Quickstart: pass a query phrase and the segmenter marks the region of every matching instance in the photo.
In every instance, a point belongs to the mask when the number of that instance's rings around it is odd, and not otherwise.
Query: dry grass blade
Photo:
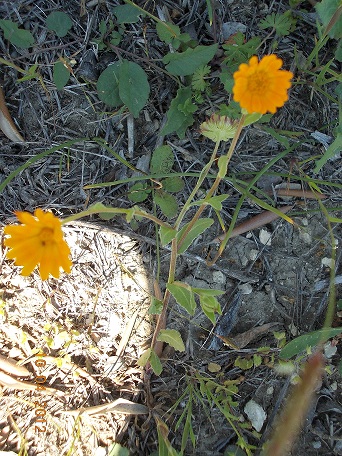
[[[23,366],[18,365],[13,359],[4,357],[5,356],[0,355],[0,369],[10,374],[21,377],[25,377],[30,375],[30,372]]]
[[[135,403],[131,401],[124,399],[120,398],[112,402],[96,406],[93,406],[85,408],[80,408],[75,410],[63,411],[62,414],[75,415],[79,415],[83,414],[90,415],[99,415],[104,414],[110,412],[115,413],[119,413],[128,415],[132,415],[149,414],[149,409],[144,405]]]
[[[17,380],[10,376],[0,371],[0,384],[8,388],[20,390],[37,391],[39,385],[36,383],[26,382]],[[65,396],[65,393],[56,389],[48,387],[43,388],[38,390],[43,394],[48,394],[52,395]]]

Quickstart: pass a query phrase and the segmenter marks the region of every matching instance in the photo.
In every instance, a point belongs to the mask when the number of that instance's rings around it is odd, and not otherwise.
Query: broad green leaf
[[[52,31],[56,32],[57,36],[62,37],[64,37],[72,27],[73,24],[69,16],[65,13],[61,11],[55,11],[51,13],[47,16],[46,22],[47,28]]]
[[[342,333],[342,327],[337,328],[330,328],[318,330],[313,332],[302,335],[298,337],[290,342],[281,350],[279,355],[280,359],[288,359],[306,350],[306,349],[314,346],[321,342],[324,343],[329,339],[333,337]]]
[[[150,166],[150,170],[152,174],[168,174],[171,170],[173,166],[174,162],[174,155],[170,146],[166,145],[163,145],[154,150],[151,160]]]
[[[184,253],[196,238],[212,225],[214,221],[210,218],[202,218],[197,220],[185,237],[184,240],[178,250],[178,254]],[[187,228],[189,224],[185,224],[180,231],[177,237],[179,241],[182,238],[183,234]]]
[[[154,199],[155,203],[159,206],[164,215],[168,218],[172,218],[176,216],[178,212],[178,205],[177,201],[174,196],[160,189],[155,192]]]
[[[30,31],[18,28],[18,26],[16,23],[9,20],[0,20],[0,26],[4,33],[4,37],[10,41],[14,45],[20,48],[26,49],[33,45],[34,39]]]
[[[183,341],[179,332],[173,329],[166,329],[164,330],[160,330],[160,331],[157,338],[158,341],[169,343],[168,344],[177,350],[182,352],[185,351],[185,347]]]
[[[119,69],[119,95],[122,101],[128,108],[134,117],[138,117],[140,111],[145,105],[148,99],[150,91],[150,88],[145,71],[136,63],[127,60],[123,60]]]
[[[180,28],[176,25],[173,24],[169,22],[165,22],[161,23],[159,21],[156,25],[156,30],[159,38],[167,44],[170,44],[176,37],[180,35]]]
[[[149,308],[148,313],[152,315],[157,315],[161,314],[163,306],[163,302],[157,299],[156,297],[152,296],[151,303],[150,307]]]
[[[119,95],[119,79],[120,63],[116,61],[116,63],[109,65],[100,75],[97,82],[97,89],[98,95],[101,101],[112,107],[117,107],[123,103]]]
[[[143,352],[143,353],[139,358],[137,361],[137,365],[141,367],[145,367],[145,366],[149,360],[151,353],[151,348],[150,348]]]
[[[190,87],[186,87],[178,89],[176,97],[171,101],[170,107],[167,113],[167,122],[161,132],[162,135],[166,135],[171,133],[175,131],[181,140],[184,137],[186,129],[194,123],[193,108],[191,111],[185,112],[183,107],[192,102],[192,91]]]
[[[328,35],[332,38],[338,39],[342,38],[342,15],[337,13],[338,9],[342,7],[340,0],[322,0],[321,2],[317,2],[315,6],[317,12],[324,26],[332,25],[331,29],[329,30]],[[330,22],[335,14],[336,16],[336,21],[333,25]]]
[[[237,357],[234,363],[234,366],[241,368],[243,370],[247,370],[253,367],[254,361],[253,363],[253,359],[242,358],[241,356]]]
[[[168,244],[176,237],[177,231],[174,229],[170,227],[161,226],[159,230],[159,234],[162,246],[166,246]]]
[[[221,314],[221,308],[219,303],[215,297],[213,296],[200,295],[200,304],[202,309],[205,314],[211,321],[214,325],[216,322],[215,313],[217,313]]]
[[[57,61],[54,65],[53,70],[53,77],[55,85],[58,90],[62,90],[64,88],[68,81],[70,77],[70,73],[69,71],[61,61]]]
[[[342,150],[342,134],[338,133],[336,138],[333,142],[328,148],[325,152],[323,156],[316,162],[316,166],[313,171],[315,172],[313,173],[318,173],[328,160]]]
[[[184,188],[184,182],[182,178],[178,176],[174,176],[176,177],[168,177],[162,180],[163,189],[166,191],[173,193],[173,192],[176,193],[182,191]]]
[[[159,376],[161,374],[162,370],[162,365],[160,360],[156,353],[155,354],[154,350],[151,350],[150,360],[149,358],[149,360],[152,368],[155,374],[155,375]]]
[[[229,158],[227,155],[223,155],[219,157],[218,162],[218,166],[219,172],[218,170],[218,175],[221,179],[225,177],[227,173]]]
[[[140,182],[138,182],[132,186],[128,195],[129,200],[136,203],[141,202],[146,200],[151,191],[151,190],[147,189],[146,187],[147,187],[146,183]]]
[[[192,290],[190,286],[184,283],[180,282],[174,282],[171,284],[167,284],[167,288],[175,299],[179,305],[181,305],[190,315],[194,315],[196,304]]]
[[[120,5],[113,8],[113,12],[117,19],[117,23],[120,24],[128,23],[130,24],[138,22],[139,18],[139,16],[143,14],[142,11],[132,5],[126,4],[124,5]]]
[[[192,287],[192,289],[194,293],[199,295],[200,296],[217,296],[222,295],[226,292],[225,291],[213,289],[207,289]]]
[[[207,64],[214,56],[219,45],[215,44],[210,46],[202,46],[200,45],[193,49],[189,48],[185,51],[181,53],[169,53],[163,57],[163,63],[166,64],[166,68],[168,72],[174,75],[181,76],[191,75],[199,66]]]

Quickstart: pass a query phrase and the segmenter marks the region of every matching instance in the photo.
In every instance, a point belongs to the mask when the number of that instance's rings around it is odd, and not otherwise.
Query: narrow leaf
[[[293,340],[286,345],[281,351],[279,355],[280,359],[288,359],[304,351],[308,348],[310,348],[316,345],[321,342],[324,343],[329,339],[333,337],[342,333],[342,327],[337,328],[330,328],[318,330],[313,332],[302,335]]]
[[[185,351],[185,347],[181,337],[181,334],[177,331],[173,329],[167,329],[163,330],[160,330],[157,340],[162,342],[166,342],[167,343],[174,348],[179,351]]]
[[[342,150],[342,134],[338,133],[336,138],[333,142],[328,148],[325,152],[323,156],[316,162],[316,166],[313,171],[315,172],[313,173],[318,173],[328,160],[335,156],[336,154]]]
[[[162,370],[162,365],[160,360],[156,353],[152,350],[151,351],[150,360],[151,366],[155,374],[158,376],[161,374]]]
[[[193,292],[201,296],[217,296],[221,295],[225,293],[225,291],[213,289],[205,289],[192,287]]]
[[[193,226],[190,230],[186,235],[183,241],[178,250],[178,254],[184,253],[196,238],[212,225],[214,221],[210,218],[203,218],[198,220],[197,220]],[[177,237],[179,241],[182,237],[189,224],[186,224],[180,231]]]
[[[190,286],[186,284],[179,282],[174,282],[171,284],[167,284],[167,288],[175,299],[179,305],[180,305],[191,315],[195,313],[196,304],[193,293]]]

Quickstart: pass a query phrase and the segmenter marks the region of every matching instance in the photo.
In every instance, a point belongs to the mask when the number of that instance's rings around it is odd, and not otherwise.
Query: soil
[[[34,386],[38,375],[46,377],[45,386],[56,389],[52,394],[4,387],[0,399],[0,449],[14,455],[115,455],[114,442],[128,448],[129,454],[146,456],[158,453],[157,419],[164,420],[172,447],[181,450],[185,419],[191,420],[195,443],[187,442],[184,455],[227,455],[238,440],[229,417],[236,416],[235,424],[256,455],[274,427],[277,414],[297,378],[303,359],[296,361],[290,374],[277,367],[281,343],[322,327],[329,298],[330,269],[332,256],[330,227],[317,201],[304,198],[272,197],[278,206],[291,204],[292,225],[281,219],[232,239],[214,267],[207,267],[207,259],[214,256],[218,246],[213,240],[223,232],[216,215],[208,209],[204,216],[212,216],[216,221],[177,262],[176,278],[193,286],[223,290],[219,300],[223,311],[214,326],[198,307],[193,317],[171,300],[166,327],[180,330],[186,349],[182,354],[166,346],[162,355],[163,373],[156,377],[138,366],[137,361],[150,344],[156,320],[148,311],[156,276],[163,291],[167,282],[170,251],[157,245],[154,224],[141,220],[136,226],[119,217],[106,221],[95,216],[67,225],[64,230],[74,263],[72,274],[42,282],[36,270],[30,277],[20,276],[20,270],[5,258],[5,247],[1,244],[0,354],[22,362],[30,373],[24,380]],[[95,44],[101,20],[115,19],[111,9],[121,2],[17,0],[0,4],[1,17],[16,22],[33,33],[37,44],[27,50],[16,48],[0,33],[0,57],[14,65],[2,63],[0,69],[7,106],[26,143],[14,143],[1,134],[0,183],[31,158],[52,148],[57,149],[22,169],[4,188],[0,202],[0,226],[15,222],[14,210],[33,212],[38,207],[51,210],[61,218],[78,212],[97,202],[124,208],[130,207],[128,183],[85,190],[86,185],[123,180],[135,175],[93,137],[103,138],[112,150],[141,170],[158,144],[170,144],[175,157],[174,172],[200,172],[210,156],[213,145],[199,134],[199,125],[228,98],[217,77],[211,77],[212,95],[205,99],[184,139],[159,134],[171,101],[177,90],[177,84],[158,68],[158,60],[170,50],[156,35],[155,24],[147,15],[134,24],[126,24],[126,32],[118,47],[99,49]],[[325,143],[316,132],[324,133],[331,142],[338,119],[338,106],[315,87],[314,80],[298,63],[312,52],[317,35],[316,12],[306,1],[292,11],[298,21],[292,34],[277,40],[276,52],[296,76],[289,100],[269,123],[294,149],[278,161],[256,182],[260,192],[268,192],[274,185],[306,182],[306,177],[321,179],[319,187],[327,197],[322,203],[330,215],[341,218],[341,177],[342,161],[339,155],[328,161],[318,175],[313,174],[314,160],[324,152]],[[275,39],[257,26],[266,15],[288,10],[287,2],[226,1],[215,4],[214,26],[210,28],[206,1],[174,1],[137,3],[149,13],[169,18],[202,44],[223,43],[229,21],[245,27],[246,39],[256,35],[265,38],[259,55],[274,52]],[[341,377],[337,369],[341,349],[337,338],[325,345],[326,371],[313,400],[301,434],[290,455],[341,455]],[[249,180],[285,148],[261,123],[244,129],[226,179],[219,192],[229,194],[220,215],[228,227],[240,195],[235,182]],[[144,66],[152,91],[147,104],[136,120],[125,109],[112,110],[98,99],[94,81],[102,70],[119,57],[129,58]],[[62,39],[45,28],[46,15],[55,10],[64,10],[73,20],[73,29]],[[53,82],[53,64],[61,55],[73,60],[73,75],[63,90],[57,90]],[[334,223],[331,229],[336,243],[336,299],[341,301],[341,225]],[[245,199],[239,214],[238,223],[263,211],[252,199]],[[244,410],[252,400],[266,413],[259,428]],[[41,78],[17,82],[21,75],[15,66],[28,70],[36,63]],[[130,404],[97,414],[87,408],[112,403],[121,398]],[[330,39],[319,55],[322,67],[332,58],[336,42]],[[181,207],[190,193],[196,178],[186,177],[185,190],[176,196]],[[151,199],[138,205],[164,218]],[[35,363],[39,350],[45,353],[47,363],[42,369]],[[323,88],[334,99],[336,85],[330,83]],[[37,409],[41,409],[47,422],[37,421]],[[340,313],[335,313],[334,326],[341,326]],[[55,147],[67,141],[74,141],[65,147]]]

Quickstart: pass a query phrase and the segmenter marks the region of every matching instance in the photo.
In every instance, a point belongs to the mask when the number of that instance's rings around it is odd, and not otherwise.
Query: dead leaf
[[[24,142],[23,138],[18,131],[12,119],[7,107],[5,100],[3,91],[0,85],[0,127],[3,132],[11,141],[16,142]]]
[[[271,327],[276,325],[279,323],[274,322],[273,323],[269,323],[256,327],[253,328],[234,337],[230,339],[233,343],[241,349],[248,345],[250,342],[260,335],[268,332]]]

